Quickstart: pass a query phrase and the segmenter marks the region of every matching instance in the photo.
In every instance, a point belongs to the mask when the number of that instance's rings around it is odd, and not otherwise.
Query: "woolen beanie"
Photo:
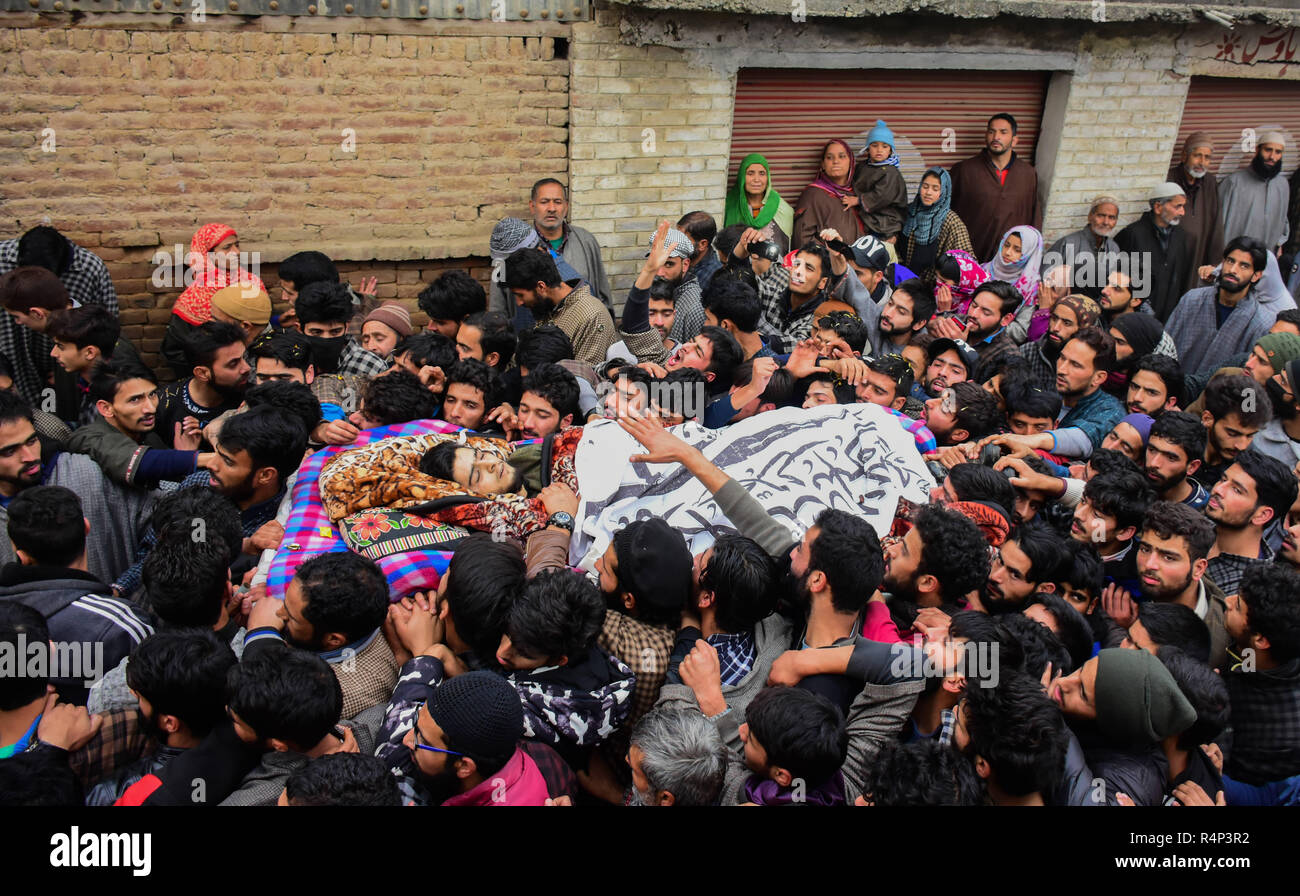
[[[363,321],[363,325],[372,321],[380,322],[396,332],[401,337],[409,337],[414,333],[409,310],[398,302],[386,302],[374,309]]]
[[[1150,431],[1155,420],[1150,416],[1144,413],[1133,413],[1124,417],[1120,422],[1128,424],[1134,428],[1139,434],[1142,440],[1144,446],[1148,443]]]
[[[490,239],[489,249],[491,258],[495,261],[502,261],[515,251],[522,248],[534,248],[540,239],[533,225],[519,218],[508,217],[502,219],[494,226]]]
[[[878,142],[886,144],[893,150],[895,143],[895,136],[884,120],[878,119],[875,124],[866,137],[866,143],[862,152],[865,153],[872,143]]]
[[[1210,133],[1205,131],[1198,131],[1189,135],[1184,144],[1184,150],[1189,153],[1193,150],[1199,147],[1206,147],[1213,150],[1213,139]]]
[[[1107,737],[1121,745],[1146,745],[1180,733],[1196,721],[1196,712],[1164,665],[1153,655],[1143,650],[1108,648],[1098,653],[1095,701],[1098,725]]]
[[[1300,335],[1287,332],[1267,333],[1256,342],[1264,352],[1275,372],[1281,372],[1291,361],[1300,360]]]
[[[271,299],[264,289],[250,283],[240,283],[227,286],[212,294],[211,300],[212,306],[239,322],[246,322],[263,326],[269,323],[272,312]]]
[[[490,671],[473,671],[447,680],[435,689],[427,702],[429,713],[444,733],[449,747],[472,757],[493,758],[511,756],[524,733],[524,716],[519,696],[514,687],[502,677]]]

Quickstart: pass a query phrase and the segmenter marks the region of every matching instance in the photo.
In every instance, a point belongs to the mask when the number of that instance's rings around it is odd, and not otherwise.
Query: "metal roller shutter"
[[[1248,164],[1254,155],[1254,149],[1243,151],[1244,131],[1280,126],[1287,135],[1288,144],[1283,156],[1282,176],[1289,176],[1300,162],[1300,82],[1252,80],[1230,78],[1192,77],[1171,164],[1180,160],[1183,144],[1193,132],[1206,131],[1212,135],[1215,147],[1210,168],[1221,178]]]
[[[864,147],[866,135],[877,119],[884,119],[895,134],[901,169],[912,197],[927,166],[948,167],[982,149],[988,116],[1007,111],[1017,119],[1019,139],[1016,155],[1032,163],[1049,76],[1042,72],[853,70],[833,71],[746,69],[738,73],[728,183],[733,184],[740,160],[753,151],[763,154],[771,164],[774,186],[790,204],[817,175],[822,147],[832,138],[845,139],[856,153]]]

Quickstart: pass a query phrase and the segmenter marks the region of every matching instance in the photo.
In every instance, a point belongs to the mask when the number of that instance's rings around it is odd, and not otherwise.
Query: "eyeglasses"
[[[413,722],[412,729],[414,733],[414,744],[417,749],[457,756],[466,756],[460,752],[433,746],[422,742],[423,737],[418,727],[418,712],[417,710],[416,721]]]

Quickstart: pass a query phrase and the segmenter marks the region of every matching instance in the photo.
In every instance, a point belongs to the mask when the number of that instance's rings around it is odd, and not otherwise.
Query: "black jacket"
[[[113,596],[110,587],[86,572],[60,567],[25,566],[10,562],[0,569],[0,599],[17,601],[42,613],[48,624],[51,640],[57,643],[47,662],[58,667],[49,670],[51,682],[56,686],[62,702],[85,705],[90,684],[115,667],[153,630],[148,619],[129,604]]]
[[[1162,246],[1156,230],[1153,211],[1147,211],[1142,217],[1128,225],[1115,236],[1115,240],[1123,253],[1141,253],[1142,262],[1141,266],[1131,265],[1128,271],[1133,280],[1136,294],[1140,292],[1139,287],[1144,276],[1148,282],[1146,298],[1157,318],[1163,323],[1167,322],[1183,292],[1193,263],[1191,243],[1180,225],[1172,228],[1167,249]]]

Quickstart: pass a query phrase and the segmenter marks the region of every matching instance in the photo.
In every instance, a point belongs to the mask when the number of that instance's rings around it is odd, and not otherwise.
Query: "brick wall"
[[[526,214],[528,189],[539,177],[567,175],[569,61],[555,43],[569,27],[538,23],[443,25],[431,22],[378,22],[372,27],[412,33],[367,33],[364,21],[304,22],[336,32],[300,33],[289,19],[212,17],[204,24],[141,17],[123,22],[107,15],[50,24],[23,14],[0,14],[0,237],[8,238],[48,222],[107,261],[121,298],[126,331],[150,354],[159,344],[175,291],[150,286],[153,252],[189,242],[198,225],[215,219],[238,229],[243,252],[259,251],[270,284],[276,262],[297,250],[316,249],[380,277],[380,294],[410,300],[437,272],[473,260],[482,274],[490,228],[502,216]],[[344,151],[345,128],[355,129],[355,152]]]
[[[622,40],[618,10],[598,6],[594,22],[575,25],[572,49],[570,174],[573,193],[572,220],[591,231],[600,242],[617,305],[621,305],[646,253],[646,241],[662,217],[674,222],[685,213],[700,208],[720,217],[724,205],[735,76],[700,64],[684,49],[629,45]]]
[[[1174,71],[1175,51],[1170,42],[1127,38],[1106,40],[1088,36],[1081,41],[1080,54],[1088,62],[1071,73],[1052,178],[1042,230],[1049,241],[1084,225],[1092,199],[1106,192],[1120,198],[1120,227],[1135,219],[1149,208],[1146,198],[1152,188],[1165,181],[1190,79]]]

